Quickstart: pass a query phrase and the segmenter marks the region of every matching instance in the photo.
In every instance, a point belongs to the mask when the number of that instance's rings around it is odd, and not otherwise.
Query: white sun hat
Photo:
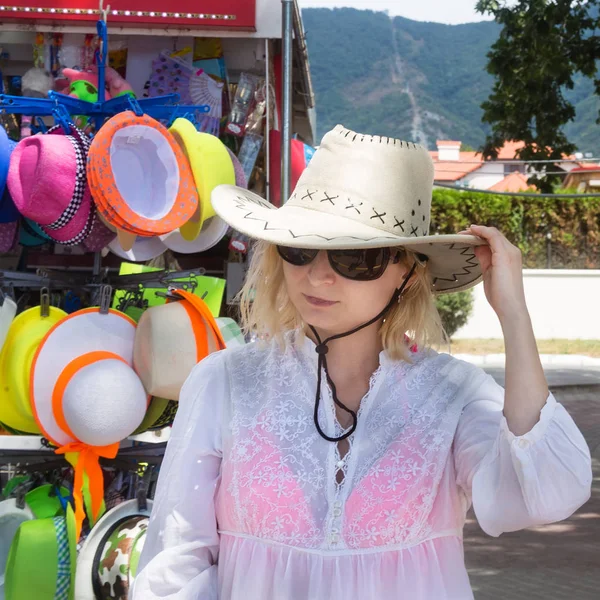
[[[339,125],[324,136],[319,148],[302,174],[288,202],[278,209],[256,194],[236,186],[219,186],[212,192],[212,200],[216,213],[234,229],[253,238],[284,246],[318,249],[350,249],[400,246],[427,256],[434,292],[453,292],[472,287],[481,280],[481,267],[472,248],[487,243],[479,237],[466,235],[429,235],[434,169],[432,160],[427,150],[419,145],[386,137],[361,135]]]
[[[5,596],[4,588],[5,572],[8,556],[12,541],[16,534],[18,529],[23,522],[34,519],[35,517],[30,508],[26,505],[22,509],[18,507],[16,499],[12,498],[0,502],[0,600],[3,600]]]
[[[99,457],[115,457],[120,443],[142,423],[148,404],[148,397],[139,378],[133,368],[133,352],[136,324],[130,317],[113,309],[103,315],[98,308],[87,308],[72,314],[55,325],[42,341],[33,359],[30,390],[32,410],[42,432],[75,467],[75,481],[74,492],[78,534],[84,517],[82,494],[84,472],[89,477],[94,521],[99,514],[102,502],[102,472],[98,464]]]
[[[205,302],[193,294],[182,290],[175,291],[182,299],[178,301],[152,307],[145,311],[140,319],[136,334],[134,353],[134,366],[149,395],[178,401],[182,385],[189,376],[194,366],[209,354],[218,350],[225,349],[226,345],[218,326]]]
[[[160,237],[160,241],[164,244],[165,247],[175,252],[183,254],[189,254],[203,252],[210,249],[220,242],[227,233],[229,225],[219,217],[215,216],[203,222],[199,235],[192,241],[185,240],[179,230],[170,233]]]
[[[137,237],[130,250],[124,250],[121,245],[118,239],[113,240],[108,246],[109,250],[114,254],[125,260],[132,262],[145,262],[161,256],[167,249],[166,244],[162,241],[161,237]]]
[[[17,306],[15,302],[10,297],[4,297],[4,301],[0,307],[0,351],[1,351],[12,322],[16,316]]]
[[[130,585],[134,577],[137,561],[143,545],[145,529],[140,528],[141,519],[148,520],[152,507],[152,501],[147,499],[147,506],[146,510],[140,510],[137,500],[129,500],[118,505],[106,513],[93,528],[84,542],[78,555],[75,582],[75,600],[96,600],[97,596],[94,591],[94,569],[100,557],[113,534],[118,533],[120,527],[123,535],[118,537],[128,540],[128,553],[121,553],[116,563],[120,561],[127,567],[126,576]],[[119,575],[124,575],[121,568]],[[130,537],[132,533],[135,537]]]

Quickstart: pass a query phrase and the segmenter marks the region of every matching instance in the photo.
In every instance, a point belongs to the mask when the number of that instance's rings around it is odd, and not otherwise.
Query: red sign
[[[163,0],[105,0],[105,4],[111,6],[107,18],[109,29],[111,23],[125,27],[162,27],[167,26],[183,28],[239,29],[252,31],[256,29],[256,0],[172,0],[168,3]],[[51,23],[69,23],[94,24],[99,18],[99,2],[92,0],[18,0],[6,5],[0,0],[0,20],[12,20]]]

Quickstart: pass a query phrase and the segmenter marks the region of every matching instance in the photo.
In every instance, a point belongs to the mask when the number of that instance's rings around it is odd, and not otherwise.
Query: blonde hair
[[[276,338],[282,345],[284,341],[283,333],[297,329],[305,330],[305,324],[289,299],[286,288],[281,257],[278,253],[275,245],[260,240],[255,245],[245,283],[239,295],[241,317],[243,332],[256,334],[259,338]],[[431,277],[426,263],[421,262],[413,252],[402,248],[405,266],[409,268],[416,262],[417,266],[413,277],[414,281],[404,292],[401,301],[389,311],[379,331],[383,347],[392,359],[410,361],[410,353],[405,340],[405,335],[421,350],[442,344],[447,339],[435,303],[431,287]]]

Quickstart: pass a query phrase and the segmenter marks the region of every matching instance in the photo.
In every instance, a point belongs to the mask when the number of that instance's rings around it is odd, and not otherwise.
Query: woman
[[[134,600],[172,599],[183,600],[391,599],[434,600],[473,598],[463,560],[462,529],[471,502],[483,530],[492,535],[567,518],[589,498],[592,478],[589,449],[574,422],[548,391],[525,302],[520,252],[492,227],[472,226],[460,235],[428,236],[433,176],[432,160],[423,148],[393,139],[358,135],[339,126],[326,135],[287,204],[279,210],[245,190],[223,185],[212,194],[216,212],[236,229],[259,240],[240,302],[246,326],[264,338],[261,342],[211,355],[197,366],[182,390],[179,410],[160,475],[158,490],[133,595]],[[431,292],[452,292],[473,286],[483,278],[486,296],[502,323],[506,348],[506,390],[478,368],[431,349],[440,339],[441,326]]]

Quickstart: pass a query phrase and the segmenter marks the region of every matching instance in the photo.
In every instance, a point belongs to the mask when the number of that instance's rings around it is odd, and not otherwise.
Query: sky
[[[477,21],[488,20],[489,16],[483,16],[475,11],[476,0],[337,0],[299,0],[300,8],[325,7],[329,8],[340,7],[350,7],[360,9],[369,9],[379,11],[389,10],[391,16],[401,16],[415,20],[424,21],[430,21],[451,24],[457,24]]]

